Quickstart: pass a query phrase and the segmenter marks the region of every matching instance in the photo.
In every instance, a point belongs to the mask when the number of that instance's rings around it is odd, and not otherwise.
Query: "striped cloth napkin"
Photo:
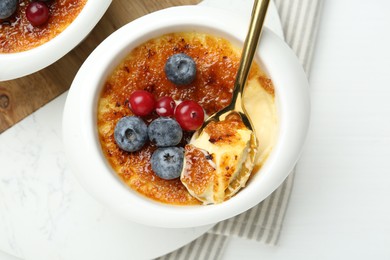
[[[293,170],[283,184],[266,199],[258,205],[251,209],[237,216],[219,223],[213,227],[210,231],[191,243],[171,253],[159,258],[159,260],[186,260],[211,259],[216,260],[221,259],[229,237],[233,236],[258,241],[270,245],[276,245],[279,237],[290,196],[292,190],[295,171]],[[301,62],[308,76],[309,75],[314,46],[322,8],[322,0],[274,0],[276,6],[281,20],[286,41],[295,53]]]

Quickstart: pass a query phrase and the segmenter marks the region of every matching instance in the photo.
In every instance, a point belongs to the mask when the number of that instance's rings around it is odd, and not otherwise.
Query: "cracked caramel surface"
[[[226,40],[213,36],[201,33],[183,33],[168,34],[148,41],[135,48],[114,70],[107,79],[102,91],[98,105],[97,120],[98,131],[102,149],[109,163],[117,174],[130,188],[151,199],[163,203],[179,205],[194,205],[201,204],[198,200],[191,196],[179,179],[171,180],[164,180],[155,175],[151,168],[150,159],[153,152],[157,147],[148,142],[140,151],[132,153],[122,151],[116,144],[113,134],[116,123],[119,119],[125,116],[133,115],[128,106],[128,99],[131,93],[136,90],[146,90],[152,93],[156,99],[165,96],[170,96],[176,100],[193,100],[199,103],[209,115],[228,105],[230,101],[240,56],[240,52]],[[177,53],[184,53],[190,56],[195,60],[197,67],[197,74],[194,82],[185,86],[176,86],[167,79],[164,72],[164,66],[167,59],[172,55]],[[259,70],[257,66],[253,67],[250,77],[265,77]],[[185,133],[180,145],[184,148],[193,133]],[[154,114],[143,118],[148,125],[158,115]],[[203,170],[199,166],[199,171]]]

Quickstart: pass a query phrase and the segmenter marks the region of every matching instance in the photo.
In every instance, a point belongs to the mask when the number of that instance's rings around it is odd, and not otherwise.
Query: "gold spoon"
[[[199,136],[206,126],[212,121],[216,122],[224,120],[230,114],[235,113],[239,115],[247,129],[252,131],[251,135],[249,153],[249,157],[250,165],[244,164],[240,172],[240,176],[245,176],[244,178],[240,178],[229,184],[229,188],[226,192],[226,196],[229,197],[235,194],[240,187],[244,186],[254,166],[256,154],[257,154],[257,140],[255,130],[243,104],[242,96],[252,63],[258,44],[269,3],[269,0],[255,0],[252,12],[249,29],[244,44],[241,58],[239,66],[233,91],[233,94],[231,102],[228,106],[210,116],[203,124],[197,132],[195,136]]]
[[[246,127],[254,132],[254,128],[243,105],[242,98],[243,91],[247,80],[254,56],[257,48],[269,2],[269,0],[255,0],[252,13],[249,29],[244,44],[241,58],[233,91],[231,103],[226,107],[219,111],[213,114],[206,120],[198,131],[198,134],[202,132],[206,125],[213,121],[222,121],[229,113],[236,112],[241,116],[242,120]]]

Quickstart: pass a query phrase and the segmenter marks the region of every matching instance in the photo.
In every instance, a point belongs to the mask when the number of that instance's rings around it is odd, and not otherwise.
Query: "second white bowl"
[[[80,43],[91,31],[101,18],[108,8],[111,3],[111,0],[88,0],[79,14],[71,24],[62,32],[54,38],[47,42],[33,49],[21,52],[5,54],[0,53],[0,81],[10,80],[22,77],[31,74],[44,68],[50,65],[65,55]]]

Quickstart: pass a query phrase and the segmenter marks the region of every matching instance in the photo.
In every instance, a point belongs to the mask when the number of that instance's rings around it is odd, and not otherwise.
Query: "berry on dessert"
[[[0,19],[6,19],[13,15],[17,8],[18,4],[18,0],[0,0]]]
[[[143,147],[146,142],[148,138],[147,131],[147,127],[143,120],[138,117],[134,116],[127,116],[129,117],[124,117],[119,120],[116,125],[114,132],[114,138],[117,144],[121,149],[129,152],[133,152],[137,151]]]
[[[179,123],[183,130],[189,131],[193,131],[199,129],[197,128],[201,127],[204,121],[204,111],[202,107],[196,102],[189,100],[187,100],[182,102],[176,107],[175,112],[175,117],[178,123]]]
[[[160,116],[168,117],[169,116],[173,116],[174,114],[174,110],[176,106],[176,104],[172,97],[167,96],[160,98],[156,103],[156,113]]]
[[[152,169],[156,175],[163,179],[169,180],[179,178],[182,171],[184,158],[184,149],[176,147],[167,147],[165,148],[160,148],[156,150],[153,154],[151,158],[151,163]]]
[[[167,117],[161,117],[154,120],[148,127],[148,135],[151,142],[156,144],[159,147],[175,146],[175,145],[179,144],[182,138],[183,134],[182,130],[180,126],[177,121],[171,118]]]
[[[144,90],[136,90],[131,94],[129,99],[130,107],[134,114],[138,116],[144,116],[148,115],[154,110],[156,101],[155,100],[154,96],[149,92]]]
[[[48,21],[49,17],[49,9],[47,5],[43,2],[42,1],[38,1],[36,2],[31,2],[27,7],[26,12],[26,16],[29,22],[34,26],[39,26],[44,24]]]
[[[165,73],[168,79],[173,83],[177,85],[186,85],[191,83],[195,79],[196,73],[196,65],[194,60],[189,56],[183,53],[178,53],[180,54],[175,54],[169,57],[165,65]]]

